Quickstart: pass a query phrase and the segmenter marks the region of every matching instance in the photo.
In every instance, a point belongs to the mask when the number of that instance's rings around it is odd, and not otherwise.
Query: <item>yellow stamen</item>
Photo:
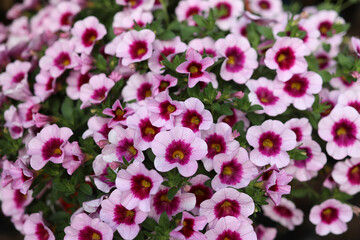
[[[173,158],[176,159],[181,159],[181,161],[184,157],[184,153],[182,151],[178,150],[176,150],[172,155]]]
[[[200,121],[200,119],[196,116],[195,116],[191,118],[190,122],[194,124],[199,125]]]
[[[142,55],[146,53],[146,49],[144,48],[140,48],[137,50],[137,54],[138,56]]]
[[[53,155],[61,155],[62,154],[62,150],[59,148],[57,148],[53,151]]]
[[[221,148],[220,144],[216,143],[215,143],[211,145],[211,149],[212,147],[218,154],[221,150]]]
[[[234,65],[236,61],[235,62],[235,57],[233,56],[229,56],[228,59],[227,64],[232,65]]]
[[[167,107],[168,114],[169,113],[173,113],[176,109],[174,105],[169,104]]]
[[[147,188],[151,187],[151,183],[150,182],[146,180],[142,180],[141,183],[143,187]]]
[[[130,152],[134,157],[137,153],[137,150],[133,147],[135,146],[130,146],[129,148],[128,146],[128,150],[127,148],[128,152]]]
[[[194,66],[191,66],[189,69],[190,73],[195,73],[199,72],[199,71],[198,67]]]
[[[295,82],[291,84],[291,88],[294,89],[298,90],[298,92],[301,88],[301,84],[299,82]]]
[[[272,148],[274,144],[273,143],[270,139],[265,139],[263,142],[263,146],[266,147]]]
[[[226,201],[221,205],[221,208],[228,208],[232,206],[232,204],[230,202]]]
[[[101,236],[99,234],[95,233],[93,233],[91,239],[92,240],[100,240],[101,238]]]
[[[228,175],[229,176],[233,174],[233,168],[229,166],[228,166],[224,167],[224,168],[222,172],[223,175]]]
[[[151,97],[152,95],[152,94],[151,90],[147,90],[145,93],[145,97]]]
[[[351,171],[351,175],[359,175],[360,173],[360,166],[356,166],[352,168]]]
[[[64,66],[68,66],[70,63],[70,59],[65,59],[63,62],[63,64]]]
[[[163,194],[160,198],[161,201],[164,202],[171,202],[167,196],[167,194]]]
[[[347,134],[347,130],[343,127],[340,127],[336,132],[336,133],[338,136],[342,136]]]
[[[121,109],[119,108],[117,108],[115,112],[115,115],[118,116],[123,116],[125,112]]]
[[[204,196],[205,195],[204,191],[200,189],[196,189],[194,193],[195,193],[196,196]]]
[[[127,210],[126,215],[128,217],[134,217],[135,214],[134,211],[130,210]]]
[[[145,130],[145,134],[148,135],[148,134],[155,135],[156,132],[155,132],[154,128],[150,127],[147,127]]]
[[[136,6],[137,2],[137,0],[130,0],[129,3],[131,7],[132,7]]]
[[[278,56],[277,60],[279,63],[284,61],[285,59],[286,61],[286,55],[282,53]]]

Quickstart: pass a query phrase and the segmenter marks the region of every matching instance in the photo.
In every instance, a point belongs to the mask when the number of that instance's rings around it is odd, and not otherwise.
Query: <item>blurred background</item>
[[[348,225],[348,231],[340,236],[330,235],[323,237],[315,236],[315,226],[310,223],[308,219],[308,214],[312,206],[308,202],[304,201],[305,202],[296,202],[296,205],[305,212],[304,222],[300,227],[296,227],[295,231],[289,232],[284,228],[278,226],[278,240],[329,240],[353,240],[360,239],[360,217],[353,216],[355,217]],[[346,9],[341,15],[347,22],[351,24],[351,27],[349,31],[349,35],[360,36],[360,4],[356,4]],[[20,240],[24,238],[18,233],[9,219],[2,215],[0,210],[0,240]],[[0,0],[0,22],[7,24],[11,23],[6,18],[6,12],[15,2],[22,2],[19,0]],[[304,6],[315,5],[324,1],[308,0],[298,1]],[[261,222],[266,226],[276,226],[276,224],[264,216]],[[360,199],[358,198],[354,199],[352,203],[358,206],[360,205]],[[288,0],[284,0],[284,3],[290,3],[295,1]]]

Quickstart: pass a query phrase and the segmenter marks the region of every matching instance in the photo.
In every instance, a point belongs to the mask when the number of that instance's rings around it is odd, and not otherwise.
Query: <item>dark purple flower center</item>
[[[148,177],[142,174],[140,174],[132,176],[131,181],[131,190],[135,197],[141,200],[148,198],[153,185],[151,178]]]
[[[61,52],[54,60],[54,65],[58,68],[62,70],[66,67],[71,64],[71,59],[68,53],[66,52]]]
[[[113,221],[119,225],[119,224],[132,225],[135,223],[136,212],[133,210],[129,210],[127,209],[123,206],[119,204],[120,205],[116,205],[114,211]]]
[[[202,76],[203,75],[202,68],[202,64],[197,62],[192,62],[188,65],[187,70],[190,74],[190,77],[193,78],[197,78]]]
[[[77,80],[77,89],[80,90],[81,86],[86,83],[88,83],[90,78],[89,74],[83,74],[85,75],[80,74]]]
[[[183,227],[180,231],[186,238],[190,238],[193,234],[195,232],[194,229],[193,230],[195,224],[194,219],[189,218],[185,218],[182,223]]]
[[[223,13],[220,17],[219,19],[225,19],[229,17],[231,15],[232,11],[232,7],[229,3],[225,2],[219,2],[216,6],[216,7],[219,11]]]
[[[162,80],[160,83],[158,90],[159,88],[159,92],[163,92],[164,91],[169,87],[170,83],[170,82]]]
[[[164,120],[169,120],[170,118],[170,114],[172,114],[177,109],[175,105],[171,104],[170,102],[166,100],[167,101],[161,102],[159,106],[160,110],[160,114],[161,118],[166,119]]]
[[[332,207],[328,207],[328,208],[322,210],[321,215],[321,220],[327,224],[329,224],[338,219],[338,210]]]
[[[181,165],[185,165],[189,162],[192,151],[192,148],[190,144],[181,140],[174,140],[167,147],[165,156],[166,160],[170,163],[178,163]]]
[[[193,6],[189,8],[188,8],[186,12],[186,17],[187,19],[193,16],[194,15],[199,15],[200,11],[200,10],[197,6]]]
[[[260,8],[264,10],[266,10],[270,9],[271,6],[269,1],[263,0],[264,1],[259,1],[259,3],[258,3]]]
[[[78,240],[103,240],[101,232],[89,226],[86,226],[86,227],[79,231],[78,236]]]
[[[208,56],[215,57],[216,55],[216,51],[212,49],[205,49],[204,47],[202,54],[206,53]]]
[[[164,210],[166,212],[168,216],[171,216],[177,212],[179,208],[180,202],[180,201],[179,197],[176,196],[171,200],[170,201],[167,195],[168,193],[168,189],[164,189],[159,191],[155,194],[155,195],[153,199],[154,203],[153,202],[156,213],[156,214],[160,215]]]
[[[353,145],[356,140],[357,129],[355,123],[352,122],[347,119],[343,118],[338,121],[333,125],[332,129],[332,133],[334,141],[338,146],[348,146]]]
[[[298,149],[303,150],[306,152],[307,158],[303,160],[295,160],[294,162],[296,167],[301,168],[307,167],[306,166],[306,164],[313,158],[313,154],[311,148],[307,147],[302,147]]]
[[[294,97],[298,98],[304,96],[309,86],[309,82],[308,79],[297,74],[295,74],[291,79],[286,82],[285,83],[284,87],[284,91],[291,96]]]
[[[241,236],[240,235],[238,232],[227,229],[228,230],[223,231],[216,239],[217,240],[241,240]]]
[[[358,164],[350,168],[349,169],[347,175],[349,180],[351,184],[356,185],[360,185],[360,164]]]
[[[51,138],[43,145],[42,150],[42,154],[43,160],[47,160],[51,158],[52,157],[58,158],[58,157],[62,156],[63,152],[61,149],[61,145],[63,144],[63,140],[59,138],[54,138],[56,137],[52,138]]]
[[[206,138],[205,141],[206,142],[208,146],[208,150],[207,157],[211,159],[213,159],[215,155],[226,152],[226,143],[223,136],[222,136],[215,133]]]
[[[26,75],[22,72],[19,73],[14,76],[13,75],[12,82],[14,83],[18,83],[22,81],[20,80],[23,80],[25,76]]]
[[[329,61],[330,61],[329,57],[325,54],[318,54],[316,57],[316,59],[319,65],[320,70],[322,70],[326,69],[329,65]]]
[[[287,48],[282,48],[277,52],[275,56],[275,60],[282,71],[283,70],[287,70],[291,68],[295,63],[296,58],[294,52],[290,47],[285,47]]]
[[[327,37],[329,36],[327,35],[330,30],[331,30],[333,23],[332,23],[329,21],[325,21],[321,22],[318,26],[318,30],[320,31],[322,37],[328,38]]]
[[[242,164],[238,163],[235,159],[231,159],[233,160],[224,163],[221,168],[221,172],[219,176],[222,183],[225,184],[231,185],[235,185],[241,181],[242,177],[243,170],[242,168]]]
[[[43,224],[42,223],[38,223],[36,226],[36,229],[35,233],[37,237],[38,240],[48,240],[50,236],[48,232],[45,228]]]
[[[240,214],[240,209],[241,209],[240,205],[236,200],[230,199],[226,199],[220,202],[215,205],[214,210],[215,216],[219,219],[226,216],[231,216],[238,217]]]
[[[228,47],[225,54],[228,59],[226,63],[226,69],[230,72],[238,72],[242,70],[244,66],[245,58],[245,56],[242,50],[239,48],[235,46],[233,47]]]
[[[247,37],[247,26],[245,26],[241,28],[240,31],[239,31],[242,36]]]
[[[137,90],[137,96],[138,100],[143,100],[148,97],[151,97],[152,95],[152,90],[151,92],[152,84],[150,83],[143,83]]]
[[[187,110],[184,115],[181,122],[184,127],[187,127],[191,129],[195,132],[199,131],[199,127],[201,124],[203,120],[203,118],[197,111],[193,110]]]
[[[297,127],[292,128],[291,129],[296,135],[296,141],[299,142],[303,139],[303,134],[301,128]]]
[[[25,195],[21,193],[19,189],[15,189],[17,190],[14,190],[14,201],[16,208],[22,208],[28,196],[27,195],[26,193]]]
[[[63,26],[67,26],[71,25],[72,20],[73,16],[74,15],[70,12],[67,12],[63,14],[62,15],[60,19],[60,24]]]
[[[262,134],[259,139],[259,151],[263,154],[267,156],[274,156],[278,154],[280,152],[280,148],[282,144],[282,138],[277,134],[271,131],[269,131]]]
[[[359,114],[360,112],[360,101],[351,101],[353,102],[349,102],[348,105],[349,106],[350,106],[357,110]]]
[[[126,114],[127,110],[123,109],[120,107],[119,107],[114,111],[113,112],[115,116],[114,119],[116,121],[123,121],[125,119],[124,115]]]
[[[293,215],[292,211],[286,207],[284,206],[274,206],[274,211],[281,216],[287,218],[291,218]]]
[[[134,146],[133,139],[126,138],[120,141],[119,141],[118,145],[116,148],[116,154],[119,160],[121,161],[123,160],[122,157],[123,157],[128,161],[130,161],[138,155],[138,151]]]
[[[104,86],[98,89],[95,89],[92,96],[90,97],[93,99],[97,101],[101,101],[105,99],[108,89]]]
[[[82,36],[82,42],[85,47],[89,47],[93,45],[96,40],[98,36],[98,34],[96,30],[92,28],[89,28],[85,30]]]
[[[144,41],[138,40],[131,44],[130,47],[129,52],[132,59],[141,59],[148,51],[148,47],[146,41]]]
[[[175,49],[172,47],[168,47],[164,48],[161,52],[163,55],[167,57],[168,56],[171,54],[175,53]],[[160,62],[164,60],[162,55],[160,54],[158,58],[159,63]]]
[[[272,105],[276,104],[276,103],[279,99],[278,97],[274,95],[272,91],[265,87],[258,87],[255,93],[257,96],[257,97],[261,104],[266,106],[268,105]]]
[[[29,121],[33,120],[33,110],[34,106],[30,107],[29,107],[26,112],[25,119],[25,121]]]
[[[109,128],[107,123],[105,124],[104,124],[98,132],[105,138],[107,139],[108,137],[108,135],[111,130],[111,128]]]
[[[12,132],[13,132],[17,134],[19,134],[22,130],[22,128],[18,126],[14,126],[11,128]]]
[[[191,186],[191,188],[189,192],[195,194],[196,200],[196,207],[200,207],[200,204],[204,201],[211,198],[212,194],[212,193],[211,189],[202,184],[199,184]]]
[[[139,126],[141,133],[142,139],[146,141],[147,142],[152,142],[156,134],[160,132],[160,128],[153,126],[150,121],[149,118],[145,118],[140,120]]]
[[[233,113],[232,115],[229,115],[223,118],[222,121],[223,122],[227,123],[230,127],[232,127],[236,124],[234,123],[237,123],[237,118],[235,112],[235,110],[233,109],[231,109]]]
[[[54,87],[53,88],[54,84],[54,80],[56,80],[52,77],[49,77],[45,86],[45,90],[48,91],[53,89]]]

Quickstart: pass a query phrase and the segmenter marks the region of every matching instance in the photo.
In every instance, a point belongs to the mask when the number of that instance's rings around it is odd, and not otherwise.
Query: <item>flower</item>
[[[319,127],[318,132],[320,137],[327,142],[326,147],[327,153],[335,159],[340,160],[348,155],[352,157],[360,157],[360,151],[358,150],[360,147],[360,115],[354,108],[346,106],[347,107],[336,106],[331,112],[329,116],[322,118],[319,122]]]
[[[282,1],[278,0],[254,0],[250,1],[250,8],[252,12],[258,14],[263,17],[265,18],[272,19],[276,19],[282,12],[283,11],[282,6]]]
[[[55,31],[59,29],[63,31],[69,31],[73,22],[74,17],[79,13],[81,9],[79,5],[77,3],[71,2],[59,2],[61,3],[57,4],[51,15],[53,25],[51,26]]]
[[[114,81],[106,77],[106,75],[102,73],[102,74],[92,76],[89,81],[89,83],[84,83],[86,84],[81,85],[80,92],[80,99],[82,103],[80,108],[83,109],[90,106],[92,104],[98,104],[104,101],[106,98],[111,89],[115,84]]]
[[[35,77],[36,82],[34,85],[34,89],[35,95],[39,97],[42,102],[44,101],[55,91],[56,79],[52,77],[48,71],[41,71],[40,73],[36,75],[36,79]]]
[[[302,224],[304,215],[302,211],[296,208],[295,204],[289,200],[283,198],[282,197],[281,202],[278,206],[274,205],[274,203],[269,200],[268,201],[269,205],[263,205],[262,208],[264,212],[264,215],[275,221],[280,223],[283,226],[289,229],[290,230],[294,230],[295,226]]]
[[[64,158],[62,164],[62,165],[66,170],[67,168],[67,173],[70,175],[72,175],[78,167],[84,163],[86,159],[85,155],[81,150],[79,145],[78,142],[71,142],[73,143],[66,144],[64,148],[65,152]]]
[[[351,41],[353,49],[358,56],[360,56],[360,39],[355,37],[351,37]]]
[[[240,220],[245,220],[249,216],[254,213],[255,206],[252,198],[246,194],[238,191],[232,188],[226,188],[218,191],[213,195],[211,199],[203,201],[200,205],[200,216],[204,215],[208,218],[209,228],[214,228],[218,222],[218,221],[227,216],[232,216]]]
[[[164,131],[157,134],[151,144],[151,148],[155,156],[154,165],[157,170],[161,172],[165,172],[177,167],[181,175],[185,177],[189,177],[193,175],[196,171],[198,167],[197,161],[203,158],[207,153],[207,146],[205,141],[196,136],[191,129],[183,127],[178,126],[169,131]]]
[[[116,3],[129,9],[133,11],[135,9],[150,10],[153,8],[155,1],[156,0],[116,0]]]
[[[351,220],[353,215],[351,207],[338,201],[334,199],[328,199],[320,204],[313,207],[310,211],[309,219],[311,223],[316,224],[316,233],[321,236],[324,236],[330,233],[336,234],[337,235],[343,233],[347,231],[347,227],[346,223]]]
[[[288,165],[290,160],[288,153],[286,152],[295,148],[296,144],[296,134],[285,126],[283,123],[277,120],[267,120],[260,126],[253,126],[248,129],[246,136],[246,138],[249,144],[254,147],[250,154],[250,159],[255,165],[260,166],[264,166],[268,164],[275,165],[279,168],[284,167]]]
[[[195,50],[190,48],[187,52],[186,55],[186,61],[180,64],[176,69],[177,72],[185,74],[188,74],[188,86],[192,88],[199,82],[209,83],[211,80],[210,74],[206,71],[206,69],[214,64],[214,60],[210,57],[202,58],[201,54],[196,51]]]
[[[126,83],[126,85],[123,89],[121,94],[124,100],[124,101],[128,102],[135,99],[138,101],[140,101],[152,96],[153,96],[154,93],[152,91],[153,85],[152,74],[150,73],[144,74],[142,75],[138,73],[136,73],[131,75],[131,76]]]
[[[211,179],[207,176],[202,174],[199,174],[189,180],[190,186],[186,186],[182,189],[186,192],[189,192],[195,194],[196,199],[196,203],[195,208],[193,211],[193,213],[195,209],[198,214],[198,212],[201,203],[206,200],[211,198],[213,194],[213,190],[209,187],[205,185],[205,182]]]
[[[127,107],[123,108],[119,100],[116,100],[112,106],[112,108],[107,108],[103,110],[103,114],[107,115],[112,117],[108,123],[109,128],[113,128],[115,126],[119,124],[126,126],[126,118],[134,113],[134,110],[130,108]]]
[[[82,136],[84,139],[90,136],[92,136],[96,144],[102,147],[103,147],[103,141],[107,142],[108,138],[108,135],[111,129],[108,126],[109,119],[101,117],[95,116],[91,117],[90,117],[87,123],[89,129],[84,132]]]
[[[4,118],[6,122],[3,126],[7,127],[10,133],[11,138],[16,139],[21,138],[23,134],[23,131],[22,122],[19,115],[18,111],[15,106],[11,105],[4,113]]]
[[[122,58],[122,65],[127,66],[132,63],[139,62],[149,59],[151,57],[153,49],[153,43],[155,40],[155,33],[148,29],[144,29],[140,31],[131,30],[126,33],[125,34],[121,42],[117,45],[116,55]]]
[[[242,1],[224,0],[209,0],[209,4],[210,8],[217,8],[217,9],[222,15],[216,20],[216,24],[220,29],[225,31],[230,29],[231,26],[236,19],[238,17],[243,13],[244,9],[244,4]]]
[[[67,96],[73,100],[81,99],[80,98],[80,90],[82,85],[89,82],[91,76],[89,73],[83,74],[82,74],[78,71],[71,71],[69,75],[66,80],[67,85],[66,90]]]
[[[289,176],[283,168],[280,172],[280,170],[275,167],[277,166],[273,166],[266,170],[262,176],[262,180],[266,180],[265,189],[266,193],[274,203],[277,206],[281,203],[282,195],[286,194],[290,194],[291,189],[291,185],[287,185],[292,181],[293,178],[290,174]],[[264,179],[268,176],[266,175],[271,175],[266,179]]]
[[[238,122],[242,121],[244,124],[244,128],[246,129],[250,126],[250,122],[249,121],[246,117],[245,113],[237,109],[233,108],[230,110],[234,113],[231,115],[223,115],[218,118],[218,122],[223,122],[227,123],[230,127],[232,127]]]
[[[100,40],[105,36],[107,32],[105,26],[99,22],[97,18],[93,16],[90,16],[86,18],[75,23],[71,31],[71,32],[73,36],[72,41],[74,42],[75,46],[75,51],[79,53],[84,53],[88,55],[90,55],[91,52],[96,41]]]
[[[69,128],[65,127],[59,128],[56,124],[45,126],[36,136],[37,137],[32,138],[28,144],[28,149],[27,153],[31,156],[30,160],[30,164],[33,169],[38,170],[44,167],[45,164],[50,161],[54,163],[62,163],[65,155],[64,150],[65,145],[67,144],[69,139],[73,133]]]
[[[192,39],[188,44],[189,48],[191,49],[191,48],[195,50],[201,54],[205,54],[204,53],[210,56],[216,60],[218,59],[218,54],[216,50],[215,43],[215,41],[210,37],[205,37],[201,39],[199,38]]]
[[[121,204],[127,209],[131,210],[137,207],[141,210],[145,212],[149,212],[151,208],[150,201],[151,200],[150,196],[156,194],[160,186],[164,179],[154,170],[147,170],[143,163],[138,162],[134,162],[128,166],[126,170],[122,169],[117,173],[116,184],[116,188],[122,191]]]
[[[137,207],[131,210],[126,209],[121,203],[122,195],[123,194],[120,190],[116,189],[110,194],[109,199],[106,199],[101,202],[100,219],[109,225],[112,229],[116,229],[123,239],[129,240],[134,239],[138,234],[140,230],[139,224],[140,224],[147,218],[147,213],[143,212]]]
[[[226,81],[233,79],[236,83],[240,84],[244,84],[252,76],[254,69],[258,68],[257,55],[255,49],[251,48],[249,41],[246,38],[230,34],[225,37],[227,38],[217,40],[215,44],[217,51],[221,57],[226,57],[222,65],[220,73],[221,77]]]
[[[213,160],[214,169],[217,174],[213,179],[211,183],[213,189],[217,191],[221,189],[229,186],[235,188],[239,188],[246,187],[254,177],[258,174],[258,170],[256,166],[250,161],[249,162],[249,157],[247,152],[244,148],[238,147],[236,152],[229,154],[222,153],[215,156]]]
[[[180,240],[186,240],[184,239],[195,240],[205,240],[207,239],[205,235],[199,231],[205,227],[206,223],[207,225],[207,220],[205,216],[201,216],[195,217],[190,214],[186,212],[183,212],[181,221],[180,222],[178,226],[170,232],[170,236]]]
[[[29,205],[32,201],[33,199],[32,195],[33,191],[29,190],[26,194],[22,194],[20,189],[15,189],[15,190],[9,185],[5,186],[7,187],[1,187],[0,189],[1,201],[1,207],[2,211],[5,216],[10,216],[23,215],[25,211],[25,207]]]
[[[255,230],[257,237],[258,240],[274,240],[276,237],[277,232],[276,228],[266,227],[262,226],[264,225],[259,224],[255,229]]]
[[[141,10],[143,9],[137,8],[139,9],[127,11],[128,10],[126,10],[122,12],[117,12],[114,16],[114,20],[112,24],[113,30],[115,35],[118,35],[122,33],[127,30],[134,28],[135,24],[134,22],[141,27],[147,26],[145,25],[153,21],[153,16],[151,12],[145,12]]]
[[[312,128],[310,123],[308,119],[306,118],[292,118],[285,123],[285,126],[295,132],[296,136],[296,140],[298,143],[304,141],[302,140],[311,139]]]
[[[44,223],[42,215],[42,212],[38,213],[34,213],[29,216],[26,220],[24,224],[23,229],[25,237],[24,239],[29,240],[33,239],[50,240],[55,240],[55,237],[53,233]]]
[[[7,160],[3,161],[2,164],[1,182],[1,186],[4,187],[11,183],[11,188],[14,190],[19,189],[21,193],[25,195],[28,191],[34,179],[34,173],[30,170],[28,168],[23,159],[19,158],[13,163]]]
[[[256,234],[251,224],[246,221],[242,221],[232,216],[225,216],[218,221],[214,228],[206,232],[205,234],[208,240],[229,239],[254,240],[258,239],[257,238]]]
[[[360,158],[352,158],[348,159],[344,160],[346,161],[337,162],[334,167],[334,169],[332,173],[332,177],[337,184],[339,184],[340,190],[349,194],[354,195],[359,192],[360,192]]]
[[[270,49],[266,51],[265,64],[268,68],[276,70],[278,79],[284,82],[290,79],[293,75],[293,74],[306,72],[308,64],[304,57],[310,54],[309,50],[306,46],[301,39],[297,38],[284,37],[278,39],[275,43]]]
[[[353,89],[354,90],[348,90],[339,95],[338,102],[337,104],[340,106],[348,106],[352,107],[356,110],[357,110],[360,115],[360,97],[357,93],[357,90]]]
[[[177,85],[177,78],[173,77],[172,76],[168,74],[164,76],[165,75],[154,74],[153,77],[153,86],[151,90],[155,97],[158,93],[165,91],[168,91],[168,89]]]
[[[195,26],[197,25],[193,18],[194,15],[199,15],[201,16],[203,12],[208,12],[209,8],[209,4],[207,1],[201,0],[182,0],[184,1],[180,1],[175,10],[176,16],[178,21],[181,22],[186,20],[189,26]]]
[[[64,228],[65,234],[64,240],[80,240],[91,239],[112,240],[113,238],[113,232],[109,225],[103,222],[101,222],[99,218],[93,218],[95,219],[90,218],[86,213],[80,213],[72,217],[71,226]]]

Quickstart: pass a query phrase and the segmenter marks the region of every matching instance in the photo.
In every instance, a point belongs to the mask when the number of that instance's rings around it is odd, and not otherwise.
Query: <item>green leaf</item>
[[[176,37],[176,34],[174,32],[170,31],[166,31],[162,32],[163,33],[157,35],[157,38],[161,40],[170,40]]]
[[[289,155],[290,159],[297,160],[297,161],[306,160],[308,158],[307,153],[305,150],[296,148],[292,150],[287,152]]]
[[[105,176],[112,182],[115,182],[117,175],[109,166],[107,169],[107,174],[109,175]]]
[[[82,185],[81,183],[79,190],[85,194],[88,195],[92,195],[93,191],[93,190],[89,184],[85,183],[83,183]]]
[[[96,65],[97,69],[101,72],[107,72],[108,68],[107,70],[107,62],[103,55],[102,54],[98,54],[96,57]]]
[[[331,48],[331,45],[326,43],[323,43],[322,45],[323,49],[327,52],[329,52]]]
[[[61,106],[61,112],[64,117],[67,121],[72,122],[73,118],[74,104],[73,100],[72,100],[68,97],[66,97],[63,102]]]
[[[166,212],[164,211],[163,211],[159,219],[159,226],[163,229],[168,229],[170,225],[169,217],[168,216]]]
[[[354,64],[354,58],[350,56],[346,56],[343,54],[339,54],[337,58],[340,65],[347,69],[351,69]]]
[[[154,219],[150,218],[146,218],[144,222],[140,224],[143,226],[143,227],[149,230],[153,231],[158,224],[157,223]]]
[[[267,39],[274,40],[274,37],[272,28],[267,27],[259,25],[257,27],[257,32],[258,32]]]
[[[327,72],[329,71],[323,70],[318,72],[321,77],[322,77],[323,81],[323,83],[327,83],[331,81],[330,80],[332,79],[332,77],[331,73]]]
[[[205,28],[208,24],[207,20],[203,17],[199,15],[193,15],[193,19],[197,24],[200,28]]]
[[[174,198],[176,194],[179,190],[178,187],[173,187],[170,189],[169,190],[167,194],[167,196],[170,201]]]

